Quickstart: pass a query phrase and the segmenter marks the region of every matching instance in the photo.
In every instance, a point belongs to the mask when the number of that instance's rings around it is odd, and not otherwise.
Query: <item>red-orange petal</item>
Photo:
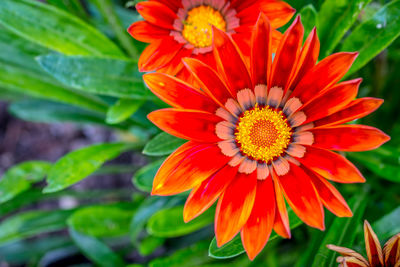
[[[257,186],[255,202],[249,218],[242,230],[241,235],[243,245],[250,259],[253,260],[261,251],[265,247],[270,235],[274,224],[276,204],[275,201],[275,194],[273,182],[271,176],[265,180],[257,182]]]
[[[215,218],[215,229],[217,244],[219,247],[230,241],[242,228],[247,221],[251,213],[255,199],[257,182],[256,171],[249,175],[238,173],[219,200],[217,206]]]
[[[204,63],[199,60],[190,58],[183,59],[184,64],[191,74],[195,77],[196,81],[200,84],[201,88],[212,98],[213,98],[215,102],[220,104],[222,107],[228,99],[232,97],[232,95],[229,90],[229,89],[221,79],[221,78],[214,70]]]
[[[340,217],[352,217],[352,212],[345,200],[336,188],[326,180],[322,177],[315,173],[307,172],[315,188],[321,200],[325,207],[337,216]]]
[[[343,125],[339,126],[334,126],[323,128],[318,128],[310,130],[314,135],[314,141],[313,146],[325,149],[329,149],[339,151],[366,151],[375,149],[379,147],[383,144],[390,140],[390,137],[378,129],[373,127],[362,125]]]
[[[303,104],[305,104],[309,101],[315,97],[325,89],[329,87],[339,81],[346,73],[356,58],[358,53],[341,52],[339,53],[333,54],[320,61],[317,65],[308,72],[294,89],[291,97],[299,97]]]
[[[276,201],[276,209],[273,229],[274,229],[277,234],[284,238],[290,238],[291,236],[290,226],[289,221],[285,200],[284,199],[282,190],[277,177],[278,177],[275,173],[275,171],[271,169],[271,174],[273,178],[274,184],[275,193]]]
[[[397,267],[395,265],[400,262],[400,233],[399,233],[388,240],[384,246],[383,250],[383,254],[385,263],[385,266],[393,266]]]
[[[325,91],[319,96],[310,102],[306,105],[299,109],[306,113],[307,119],[302,123],[305,124],[332,114],[342,109],[350,103],[357,95],[359,86],[362,80],[363,79],[354,79],[354,80],[343,82],[331,87]]]
[[[171,37],[167,38],[163,38],[148,45],[142,53],[138,61],[139,71],[144,72],[148,72],[153,71],[165,66],[165,65],[170,63],[174,58],[183,46],[183,44],[180,44]]]
[[[230,88],[231,92],[237,93],[240,90],[247,88],[252,88],[252,82],[250,76],[249,71],[246,65],[242,54],[235,43],[233,41],[226,33],[214,27],[213,28],[213,44],[214,48],[213,50],[216,61],[218,71],[221,76],[225,81]]]
[[[341,110],[329,116],[314,122],[315,127],[324,126],[328,126],[341,124],[355,120],[364,117],[378,109],[383,103],[383,99],[374,98],[368,97],[357,99],[353,101],[347,106]]]
[[[251,45],[251,71],[253,83],[254,85],[258,85],[262,84],[267,85],[267,78],[270,72],[271,64],[271,44],[272,46],[271,37],[271,30],[269,22],[267,18],[264,14],[260,13],[257,23],[254,27],[252,32]]]
[[[343,183],[356,183],[365,182],[365,179],[360,172],[351,162],[341,155],[324,149],[321,149],[310,146],[306,146],[306,152],[303,158],[297,158],[300,162],[313,171],[319,174],[325,178],[336,182]]]
[[[152,194],[161,195],[171,195],[178,194],[191,189],[197,186],[219,170],[231,159],[223,155],[217,145],[209,144],[198,149],[191,151],[191,153],[186,155],[184,159],[177,163],[175,168],[165,177],[161,177],[158,173],[155,177],[158,178],[154,180]]]
[[[283,89],[286,89],[293,74],[295,70],[297,58],[299,57],[300,51],[301,46],[303,41],[304,29],[303,25],[301,23],[300,16],[298,16],[293,23],[285,33],[281,41],[274,59],[272,66],[272,71],[269,78],[269,88],[277,86]]]
[[[224,191],[226,188],[232,181],[235,177],[237,173],[237,168],[232,167],[226,164],[224,167],[209,178],[202,182],[197,188],[193,189],[186,201],[183,213],[184,221],[188,222],[198,216],[210,207]]]
[[[186,83],[174,77],[165,74],[159,73],[151,73],[143,75],[144,81],[151,91],[161,99],[165,102],[177,108],[202,110],[210,112],[214,112],[219,108],[213,100],[197,89]]]
[[[169,7],[172,11],[177,12],[179,8],[182,8],[182,1],[180,0],[151,0],[149,1],[160,2]]]
[[[163,3],[152,1],[139,2],[141,3],[136,4],[136,9],[142,16],[148,22],[163,28],[167,29],[174,30],[173,24],[175,19],[177,18],[177,14],[165,5]]]
[[[381,246],[379,240],[376,235],[367,221],[364,221],[364,231],[366,250],[369,261],[371,266],[384,266],[383,263],[383,255]]]
[[[222,119],[213,114],[205,112],[193,110],[181,110],[168,108],[154,111],[148,114],[148,119],[165,132],[180,138],[201,142],[217,142],[222,140],[216,136],[215,131],[216,124],[222,120]]]
[[[293,90],[308,71],[314,67],[318,59],[319,55],[320,47],[320,43],[316,31],[315,26],[309,35],[306,40],[301,51],[298,62],[297,62],[295,71],[289,86],[289,90],[293,91]]]
[[[283,190],[286,199],[293,210],[301,220],[310,226],[323,230],[324,230],[324,213],[322,204],[311,181],[309,177],[302,168],[290,162],[290,171],[286,175],[278,176],[279,182]]]
[[[182,62],[182,59],[186,57],[191,56],[193,49],[189,49],[184,47],[183,46],[170,62],[157,70],[157,72],[162,73],[168,74],[170,75],[179,77],[177,74],[183,70],[184,66]],[[190,80],[186,80],[182,79],[188,83],[190,83]]]
[[[134,38],[139,41],[149,43],[169,36],[170,31],[152,24],[146,21],[139,21],[134,23],[128,28],[128,30],[129,34]]]

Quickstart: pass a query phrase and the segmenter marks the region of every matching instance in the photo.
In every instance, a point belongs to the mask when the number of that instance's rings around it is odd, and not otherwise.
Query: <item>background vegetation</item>
[[[0,0],[0,101],[7,102],[8,112],[14,116],[25,121],[50,124],[72,123],[81,128],[93,125],[111,132],[113,137],[99,140],[107,142],[81,147],[51,161],[38,161],[40,151],[31,151],[29,161],[21,162],[6,170],[0,179],[0,266],[180,266],[286,266],[307,267],[336,266],[334,253],[325,249],[328,243],[354,248],[363,251],[362,219],[368,219],[383,242],[400,230],[400,87],[400,39],[395,40],[400,34],[400,1],[342,0],[296,0],[288,1],[300,12],[307,34],[316,24],[321,42],[321,58],[335,51],[359,51],[360,55],[346,78],[360,77],[364,78],[359,95],[384,98],[385,102],[381,109],[360,122],[378,127],[391,135],[392,140],[380,149],[370,152],[346,154],[361,170],[367,179],[367,184],[336,185],[348,201],[354,213],[353,218],[337,218],[326,212],[326,232],[303,226],[294,214],[290,213],[293,236],[291,240],[283,240],[274,234],[263,252],[251,263],[244,253],[239,236],[222,248],[216,248],[213,232],[213,211],[207,212],[191,223],[183,224],[182,211],[186,194],[172,197],[149,196],[153,177],[163,159],[185,141],[160,132],[146,118],[147,113],[164,105],[146,89],[137,68],[137,59],[145,45],[133,40],[125,31],[132,22],[141,19],[133,7],[134,2],[105,0],[49,0],[40,2],[33,0]],[[133,178],[118,188],[95,189],[74,185],[86,178],[97,179],[99,174],[103,174],[102,179],[112,179],[115,173],[128,173]],[[4,134],[8,129],[0,129],[0,148],[6,146]],[[134,155],[129,162],[120,159]],[[116,158],[118,163],[104,164]]]

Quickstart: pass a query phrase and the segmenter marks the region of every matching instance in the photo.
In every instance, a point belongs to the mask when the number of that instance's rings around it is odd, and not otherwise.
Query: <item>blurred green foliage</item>
[[[321,42],[321,58],[336,51],[359,51],[360,54],[347,77],[363,77],[359,95],[384,98],[386,102],[377,112],[361,121],[367,124],[376,126],[392,136],[392,140],[382,148],[371,152],[346,154],[355,162],[367,179],[366,185],[338,185],[340,190],[349,202],[354,214],[353,218],[336,218],[327,211],[325,232],[305,227],[291,211],[292,241],[283,240],[274,234],[263,252],[251,263],[244,254],[239,236],[221,248],[217,248],[212,236],[213,208],[189,224],[183,222],[182,211],[186,194],[172,197],[149,196],[153,177],[164,158],[185,141],[160,132],[145,117],[150,111],[165,106],[146,89],[137,67],[138,57],[145,46],[129,36],[125,30],[131,23],[142,18],[132,8],[132,1],[113,0],[47,0],[47,4],[32,0],[0,0],[0,100],[9,102],[9,113],[24,120],[49,123],[60,122],[91,124],[112,129],[124,136],[120,143],[100,144],[71,152],[54,163],[35,161],[24,162],[9,169],[0,180],[0,262],[30,266],[48,266],[60,260],[81,253],[96,266],[232,266],[288,266],[305,267],[336,266],[334,253],[325,248],[328,243],[357,248],[362,246],[361,220],[368,219],[383,242],[400,230],[400,114],[398,107],[400,100],[400,1],[342,0],[288,0],[300,13],[307,34],[315,25]],[[114,173],[122,170],[132,172],[132,188],[128,190],[78,192],[67,188],[96,172]],[[127,151],[142,151],[149,159],[149,164],[136,171],[128,166],[107,169],[103,164]],[[32,210],[30,205],[69,196],[80,203],[75,209]],[[133,251],[137,254],[137,262],[128,262]],[[45,177],[48,185],[41,183]],[[96,205],[89,201],[95,199]]]

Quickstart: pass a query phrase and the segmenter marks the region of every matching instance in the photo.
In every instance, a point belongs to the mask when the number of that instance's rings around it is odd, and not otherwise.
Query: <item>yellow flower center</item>
[[[260,109],[257,105],[254,109],[245,111],[243,115],[241,116],[235,133],[237,142],[240,146],[241,151],[248,156],[256,160],[268,162],[281,155],[289,145],[291,139],[292,133],[291,129],[288,124],[286,119],[281,111],[275,111],[267,106]]]
[[[190,43],[197,48],[202,48],[207,47],[212,45],[212,24],[216,27],[221,30],[226,31],[226,22],[224,18],[219,11],[209,6],[201,5],[190,10],[187,15],[186,21],[184,21],[184,27],[182,33],[183,37]]]

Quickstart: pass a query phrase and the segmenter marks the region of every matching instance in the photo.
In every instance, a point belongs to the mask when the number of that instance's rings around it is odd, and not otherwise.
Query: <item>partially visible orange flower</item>
[[[289,21],[295,12],[287,3],[278,0],[155,0],[145,1],[136,5],[137,10],[145,20],[133,23],[127,31],[136,39],[150,44],[144,51],[139,60],[139,70],[147,72],[157,70],[164,73],[175,75],[182,71],[183,65],[181,61],[182,57],[191,57],[196,58],[210,65],[215,66],[215,62],[212,53],[212,25],[225,32],[233,38],[243,51],[249,51],[250,46],[251,32],[260,11],[264,12],[270,21],[273,29],[283,26]],[[272,35],[275,45],[281,37],[281,33],[275,30]],[[186,76],[184,72],[181,76]]]
[[[323,205],[338,216],[352,216],[352,212],[341,195],[328,180],[344,183],[365,182],[364,178],[354,165],[343,156],[331,151],[363,151],[375,149],[390,139],[385,133],[373,127],[346,123],[365,116],[377,109],[384,101],[373,98],[355,99],[361,79],[357,79],[338,83],[349,69],[358,54],[344,52],[331,55],[316,64],[319,52],[319,41],[314,28],[302,47],[304,31],[299,16],[282,37],[273,61],[271,26],[266,16],[261,14],[252,32],[250,66],[230,36],[214,27],[213,49],[216,65],[216,69],[194,58],[184,58],[183,63],[202,89],[167,74],[155,73],[143,75],[145,82],[152,92],[173,107],[152,112],[147,117],[157,126],[168,133],[189,141],[170,155],[160,168],[154,180],[152,194],[161,195],[173,195],[192,189],[184,209],[184,221],[190,221],[206,210],[218,199],[215,218],[215,230],[218,247],[225,244],[240,231],[245,250],[252,259],[259,253],[268,241],[272,228],[283,237],[290,238],[289,221],[284,197],[301,220],[313,227],[324,230],[324,214]]]
[[[400,267],[400,232],[387,241],[382,250],[379,240],[370,225],[366,220],[364,223],[364,229],[365,243],[368,260],[367,260],[360,254],[350,249],[333,245],[327,245],[328,248],[337,252],[343,256],[337,258],[337,262],[339,263],[339,267]]]

